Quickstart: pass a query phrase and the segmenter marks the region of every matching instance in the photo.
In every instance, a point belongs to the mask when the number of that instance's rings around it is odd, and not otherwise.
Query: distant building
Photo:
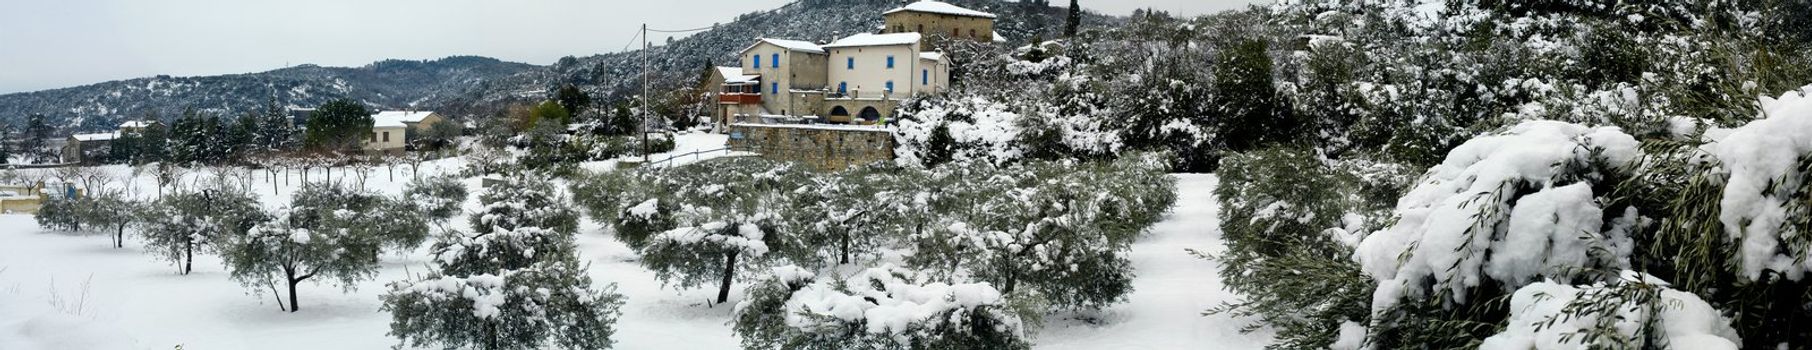
[[[160,123],[152,120],[133,120],[122,123],[114,132],[75,134],[66,139],[62,147],[62,158],[65,163],[84,163],[93,164],[110,152],[113,141],[130,134],[141,134],[148,128]]]
[[[740,64],[736,67],[717,67],[711,78],[719,105],[714,114],[720,126],[737,123],[799,123],[878,124],[891,118],[900,101],[915,96],[945,92],[949,85],[950,63],[942,53],[931,50],[940,39],[955,38],[988,42],[995,39],[992,26],[994,15],[935,1],[920,1],[885,13],[889,26],[882,34],[860,33],[821,45],[803,41],[763,38],[739,52]],[[923,33],[930,30],[949,31],[950,36]]]
[[[410,129],[419,133],[428,131],[435,124],[447,122],[445,118],[435,112],[427,111],[382,111],[372,116],[373,126],[364,143],[363,149],[370,151],[399,152],[407,148],[407,136]]]
[[[995,15],[989,13],[968,9],[938,1],[919,1],[883,13],[885,25],[883,33],[918,33],[922,35],[920,46],[926,48],[941,47],[940,43],[946,40],[968,40],[987,43],[996,41],[997,36],[994,30]]]

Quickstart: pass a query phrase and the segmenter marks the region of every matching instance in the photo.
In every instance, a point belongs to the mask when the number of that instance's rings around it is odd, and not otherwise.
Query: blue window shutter
[[[926,70],[922,70],[922,74],[921,78],[922,82],[921,85],[929,85],[928,79],[929,73],[928,69]]]
[[[891,69],[895,67],[895,60],[894,56],[889,55],[886,60],[887,64],[887,68]]]
[[[772,67],[775,68],[779,68],[780,66],[779,61],[780,63],[780,55],[776,53],[772,55]]]
[[[894,90],[894,82],[892,81],[887,81],[885,85],[886,89],[886,90],[890,92]]]
[[[761,55],[757,54],[753,56],[753,67],[757,69],[761,68]]]
[[[847,82],[841,82],[839,83],[838,92],[841,93],[847,93]]]
[[[772,84],[771,82],[771,93],[776,94],[778,94],[778,84],[777,82],[773,82]]]
[[[853,57],[849,57],[848,59],[847,57],[847,69],[849,70],[853,70],[855,63],[855,61]]]

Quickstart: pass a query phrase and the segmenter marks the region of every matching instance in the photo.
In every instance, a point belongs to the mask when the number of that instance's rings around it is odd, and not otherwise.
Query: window
[[[969,32],[969,36],[972,38],[979,38],[979,36],[977,36],[976,32],[974,29],[970,29]]]
[[[950,36],[953,38],[958,37],[960,34],[959,29],[953,28],[952,27]]]
[[[386,143],[390,142],[389,131],[388,133],[387,131],[382,133],[382,142]]]
[[[889,92],[895,91],[894,90],[894,82],[892,81],[887,81],[885,84],[885,89]]]
[[[841,94],[847,94],[848,89],[847,82],[840,82],[838,86],[838,93]]]
[[[753,66],[756,70],[757,69],[761,68],[761,55],[757,54],[753,56]]]
[[[772,60],[771,67],[775,68],[779,68],[780,66],[780,57],[778,53],[772,55]]]
[[[855,60],[854,57],[848,57],[847,60],[846,65],[848,70],[853,70],[855,64]]]
[[[770,93],[774,94],[778,94],[778,84],[777,82],[773,82],[772,84],[771,82],[771,89]]]
[[[893,69],[895,66],[895,57],[891,55],[889,55],[886,59],[886,67],[889,69]]]
[[[921,84],[924,85],[929,85],[928,76],[929,78],[929,72],[927,68],[926,70],[922,70],[921,79],[922,80]]]
[[[918,24],[920,25],[917,25],[917,29],[916,32],[923,33],[924,31],[924,27],[922,24]]]

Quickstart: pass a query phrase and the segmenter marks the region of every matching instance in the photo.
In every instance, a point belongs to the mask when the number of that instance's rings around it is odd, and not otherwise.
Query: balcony
[[[719,98],[720,104],[761,104],[761,94],[752,93],[720,93]]]

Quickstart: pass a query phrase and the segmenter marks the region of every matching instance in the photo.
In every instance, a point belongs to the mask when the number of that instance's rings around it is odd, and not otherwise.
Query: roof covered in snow
[[[132,120],[121,124],[119,127],[122,128],[145,128],[158,123],[157,121],[137,120]]]
[[[728,67],[721,66],[715,67],[720,75],[725,79],[724,83],[729,84],[743,84],[757,82],[761,76],[757,75],[745,75],[741,67]]]
[[[919,1],[885,12],[884,15],[900,12],[920,12],[986,18],[997,18],[994,14],[969,9],[939,1]]]
[[[78,134],[70,136],[77,141],[85,142],[92,141],[110,141],[116,139],[120,136],[120,132],[116,132],[100,133]]]
[[[788,50],[801,52],[822,54],[826,53],[823,48],[818,45],[811,42],[795,40],[765,38],[761,38],[755,43],[740,52],[746,52],[763,43],[772,44]]]
[[[925,60],[942,61],[943,57],[943,54],[936,52],[925,52],[920,54],[920,57]]]
[[[843,38],[824,46],[824,48],[852,47],[873,46],[906,45],[916,43],[920,41],[922,37],[919,33],[909,33],[874,34],[866,33],[858,34]]]
[[[400,127],[407,126],[408,123],[417,123],[435,113],[430,111],[382,111],[377,114],[372,116],[374,127]]]

